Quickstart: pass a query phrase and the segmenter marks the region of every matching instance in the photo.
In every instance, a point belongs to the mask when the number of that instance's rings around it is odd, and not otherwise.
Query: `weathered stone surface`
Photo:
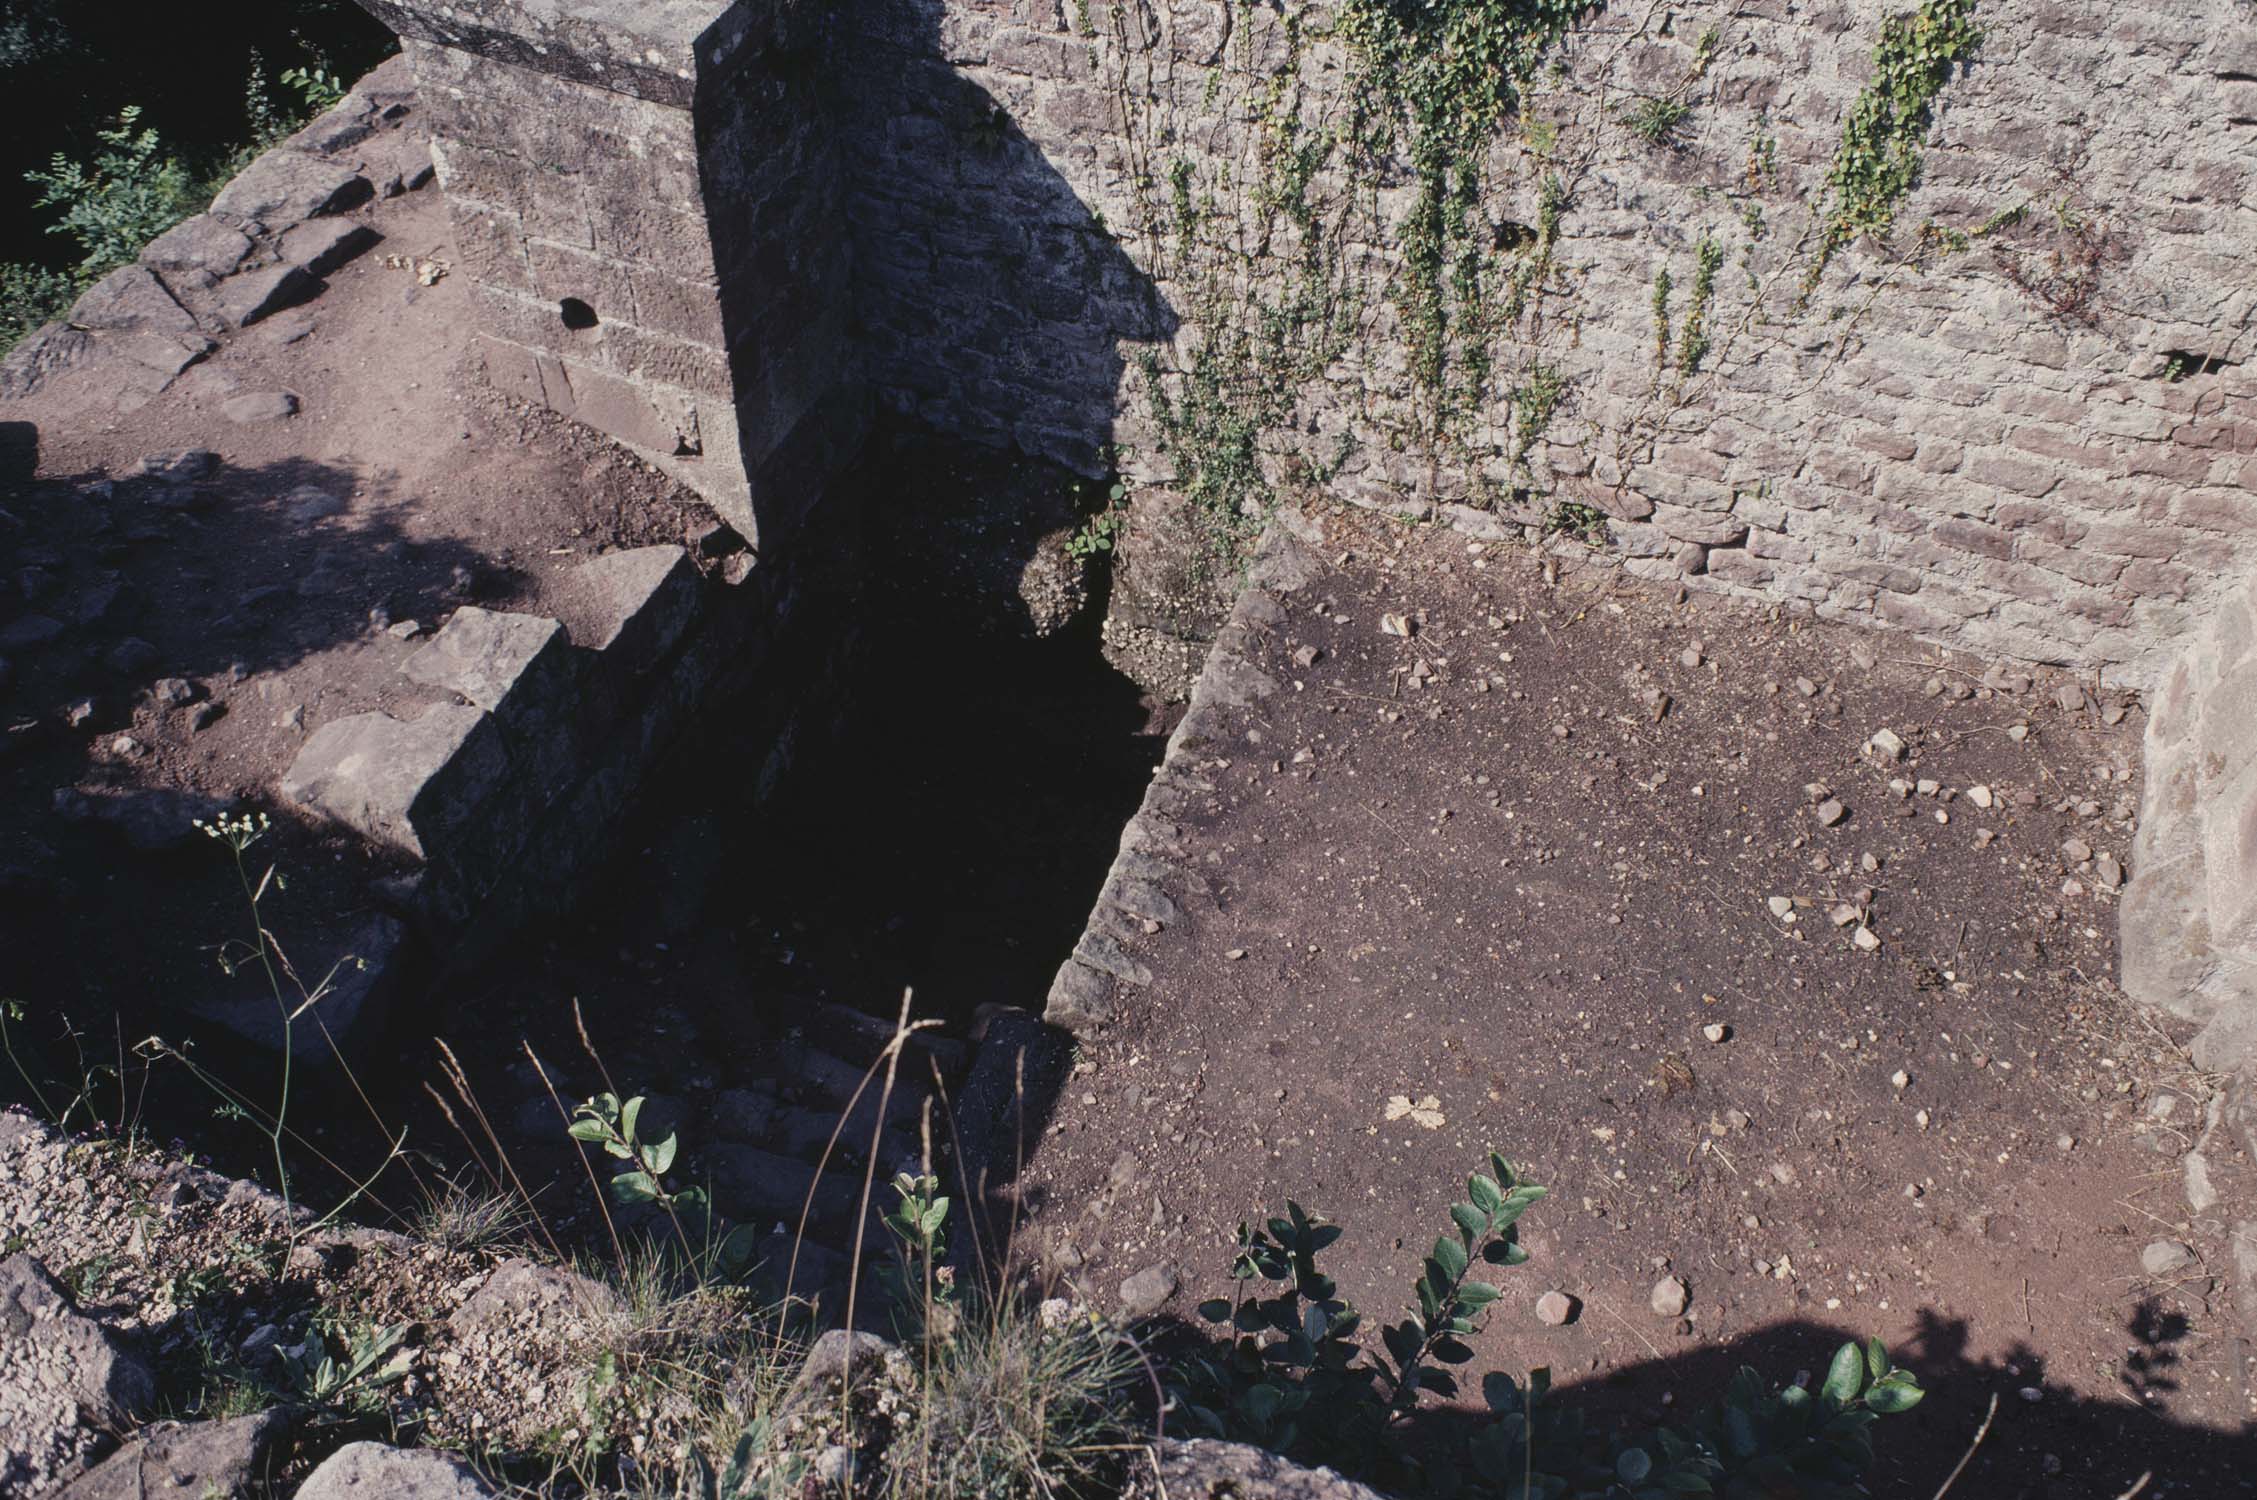
[[[192,1423],[162,1422],[135,1434],[120,1450],[58,1492],[54,1500],[154,1500],[161,1496],[182,1500],[246,1496],[262,1493],[270,1478],[279,1477],[294,1424],[286,1412],[275,1410],[230,1419]]]
[[[299,402],[294,394],[278,391],[254,391],[232,397],[222,404],[222,411],[229,421],[242,425],[254,424],[281,420],[296,414]]]
[[[457,610],[444,628],[406,661],[401,670],[412,680],[454,692],[478,708],[500,712],[506,700],[519,693],[551,693],[567,687],[570,674],[569,647],[563,627],[555,620],[466,606]]]
[[[282,259],[314,276],[325,276],[379,242],[380,237],[372,227],[349,218],[330,217],[311,220],[293,227],[281,236],[279,246]]]
[[[314,812],[342,823],[371,840],[425,859],[471,831],[471,816],[508,774],[508,759],[490,715],[474,707],[439,704],[426,709],[416,721],[402,722],[380,713],[359,714],[324,724],[309,737],[280,785],[284,797]]]
[[[96,331],[137,331],[182,334],[195,334],[195,321],[149,269],[136,265],[118,268],[86,291],[73,306],[68,318],[73,326]]]
[[[319,291],[319,283],[300,266],[282,263],[228,277],[207,298],[212,315],[227,327],[247,328],[282,310],[309,299]]]
[[[624,1309],[617,1294],[601,1283],[559,1268],[519,1258],[499,1265],[448,1320],[455,1333],[522,1330],[527,1324],[539,1324],[556,1333],[581,1331],[620,1316]]]
[[[92,334],[70,327],[66,321],[54,321],[27,336],[0,363],[0,396],[19,399],[33,395],[57,377],[88,362],[95,354],[98,346]]]
[[[567,586],[566,619],[574,645],[602,653],[607,672],[636,675],[654,668],[681,639],[696,611],[699,577],[684,548],[666,545],[611,552],[576,569]]]
[[[1119,1287],[1119,1298],[1122,1315],[1131,1320],[1146,1317],[1159,1311],[1177,1291],[1178,1277],[1173,1268],[1164,1264],[1156,1264],[1142,1269],[1124,1280]]]
[[[1153,1469],[1169,1500],[1382,1500],[1380,1493],[1326,1468],[1302,1468],[1257,1447],[1208,1439],[1186,1440],[1169,1438],[1152,1445]]]
[[[141,263],[161,273],[196,271],[216,277],[233,274],[252,253],[253,242],[235,227],[207,213],[192,216],[148,243],[140,256]]]
[[[75,1472],[153,1400],[154,1385],[148,1368],[98,1324],[78,1312],[64,1292],[31,1255],[19,1253],[0,1261],[0,1492],[38,1496]]]
[[[297,1500],[482,1500],[497,1493],[461,1461],[435,1451],[392,1448],[380,1443],[363,1441],[346,1445],[312,1471],[296,1492]]]
[[[151,852],[181,847],[203,836],[194,825],[197,820],[209,822],[227,811],[223,799],[165,788],[91,789],[66,788],[54,794],[54,811],[66,821],[97,824],[109,829],[136,851]]]
[[[2248,607],[2257,590],[2257,580],[2225,601],[2166,673],[2145,733],[2146,772],[2129,884],[2120,900],[2121,985],[2137,1001],[2204,1024],[2191,1045],[2198,1064],[2213,1071],[2257,1070],[2257,662]]]
[[[257,225],[269,234],[278,234],[308,219],[345,208],[371,195],[372,187],[353,165],[285,147],[261,155],[217,194],[208,212],[227,223]]]

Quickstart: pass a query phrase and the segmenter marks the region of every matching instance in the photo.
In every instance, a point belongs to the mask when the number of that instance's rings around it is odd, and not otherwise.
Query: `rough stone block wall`
[[[1413,511],[1463,503],[1528,525],[1598,511],[1631,569],[1887,624],[1957,645],[2153,680],[2174,642],[2257,564],[2257,205],[2257,33],[2241,0],[2126,5],[1980,0],[1981,47],[1939,93],[1917,183],[1885,235],[1846,242],[1806,281],[1834,155],[1895,3],[1687,3],[1594,9],[1569,30],[1486,157],[1474,229],[1493,243],[1492,286],[1531,266],[1526,301],[1480,338],[1490,370],[1441,401],[1421,388],[1402,304],[1409,173],[1357,174],[1334,149],[1304,184],[1357,302],[1354,330],[1261,437],[1262,465],[1281,495],[1321,484],[1362,503]],[[1156,346],[1167,382],[1180,381],[1229,309],[1291,285],[1309,238],[1272,193],[1282,149],[1353,128],[1356,66],[1327,6],[1214,0],[861,0],[836,43],[855,101],[845,121],[865,373],[886,408],[1094,469],[1105,444],[1146,485],[1181,483],[1134,352]],[[1678,365],[1702,240],[1721,250],[1694,369]],[[1657,140],[1631,124],[1656,99],[1683,107]],[[1535,262],[1549,179],[1556,186],[1557,238]],[[1529,393],[1549,381],[1555,409],[1532,431]],[[1657,320],[1657,277],[1666,270],[1676,292]]]
[[[2225,600],[2168,671],[2152,702],[2145,743],[2146,777],[2133,870],[2121,917],[2122,983],[2132,997],[2203,1026],[2190,1046],[2196,1064],[2213,1072],[2257,1071],[2257,578]]]
[[[566,21],[496,0],[467,8],[374,7],[401,31],[429,117],[463,269],[478,284],[485,362],[498,385],[596,426],[643,451],[702,493],[756,545],[796,523],[821,487],[799,449],[837,434],[809,435],[854,389],[846,301],[849,266],[837,149],[790,28],[741,24],[686,30],[672,11],[651,18],[595,4],[564,8]]]

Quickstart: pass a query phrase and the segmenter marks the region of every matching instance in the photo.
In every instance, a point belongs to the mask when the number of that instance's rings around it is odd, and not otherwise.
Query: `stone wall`
[[[811,508],[858,422],[846,304],[848,261],[839,156],[812,50],[818,41],[803,6],[520,5],[509,0],[442,6],[371,1],[370,8],[401,33],[420,91],[465,270],[477,283],[487,369],[503,389],[571,415],[630,444],[700,492],[757,547],[770,547]]]
[[[2218,1073],[2257,1072],[2257,581],[2224,601],[2169,671],[2151,703],[2145,742],[2145,780],[2134,869],[2121,915],[2122,985],[2134,998],[2201,1026],[2190,1046],[2196,1065]]]
[[[1147,486],[1184,485],[1189,454],[1157,424],[1135,351],[1153,347],[1175,399],[1232,317],[1251,326],[1285,308],[1307,260],[1331,257],[1320,289],[1351,322],[1338,344],[1288,337],[1242,361],[1239,386],[1283,388],[1282,413],[1260,433],[1261,463],[1279,495],[1317,486],[1388,510],[1463,505],[1535,526],[1600,513],[1631,569],[1887,624],[1954,644],[2152,681],[2173,641],[2257,564],[2257,284],[2246,273],[2257,252],[2257,33],[2241,0],[2122,6],[1982,0],[1980,48],[1941,90],[1915,187],[1886,235],[1844,243],[1810,279],[1828,173],[1893,4],[1705,1],[1592,10],[1568,31],[1489,151],[1468,237],[1483,241],[1489,314],[1458,321],[1441,390],[1422,389],[1403,308],[1405,221],[1418,205],[1400,156],[1376,174],[1350,161],[1357,63],[1326,6],[1189,0],[860,0],[833,41],[846,87],[856,305],[866,377],[886,409],[1096,469],[1104,444]],[[1688,372],[1681,360],[1703,239],[1722,253],[1697,323],[1707,349]],[[1656,98],[1683,111],[1656,141],[1630,123]],[[1657,356],[1656,281],[1674,280]]]

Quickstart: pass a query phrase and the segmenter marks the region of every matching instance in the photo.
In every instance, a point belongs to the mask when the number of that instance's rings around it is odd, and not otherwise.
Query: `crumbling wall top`
[[[787,43],[795,22],[809,8],[792,0],[502,0],[360,0],[364,7],[403,37],[442,46],[664,104],[688,107],[698,91],[732,72],[747,59]]]

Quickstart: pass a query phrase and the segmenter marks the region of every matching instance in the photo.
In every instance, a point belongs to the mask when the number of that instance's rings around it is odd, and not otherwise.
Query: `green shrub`
[[[60,317],[67,311],[83,287],[78,277],[70,272],[24,263],[0,263],[0,353],[48,322]]]
[[[99,150],[83,165],[57,152],[48,168],[27,173],[28,180],[43,191],[33,206],[63,210],[49,231],[77,239],[82,254],[76,273],[89,281],[135,258],[148,241],[201,208],[193,172],[166,148],[155,128],[138,126],[140,109],[130,106],[120,112],[115,124],[98,132]]]
[[[1201,1304],[1200,1315],[1230,1331],[1224,1348],[1178,1361],[1171,1386],[1175,1408],[1205,1434],[1256,1444],[1432,1495],[1498,1496],[1508,1500],[1657,1500],[1684,1494],[1762,1495],[1777,1500],[1829,1500],[1863,1494],[1858,1481],[1872,1461],[1871,1423],[1916,1404],[1923,1393],[1911,1373],[1893,1368],[1880,1342],[1843,1344],[1819,1388],[1772,1390],[1754,1370],[1742,1368],[1715,1403],[1682,1427],[1625,1433],[1599,1433],[1552,1394],[1547,1370],[1534,1370],[1524,1384],[1499,1373],[1481,1383],[1489,1418],[1470,1438],[1443,1451],[1414,1443],[1407,1425],[1425,1391],[1448,1398],[1461,1394],[1453,1368],[1468,1363],[1499,1288],[1470,1274],[1476,1263],[1511,1268],[1529,1258],[1517,1238],[1517,1221],[1547,1190],[1519,1181],[1510,1163],[1492,1153],[1489,1174],[1474,1174],[1413,1283],[1413,1306],[1402,1320],[1383,1329],[1377,1354],[1360,1342],[1361,1317],[1317,1266],[1317,1255],[1342,1235],[1295,1204],[1259,1229],[1242,1225],[1232,1266],[1233,1296]]]

